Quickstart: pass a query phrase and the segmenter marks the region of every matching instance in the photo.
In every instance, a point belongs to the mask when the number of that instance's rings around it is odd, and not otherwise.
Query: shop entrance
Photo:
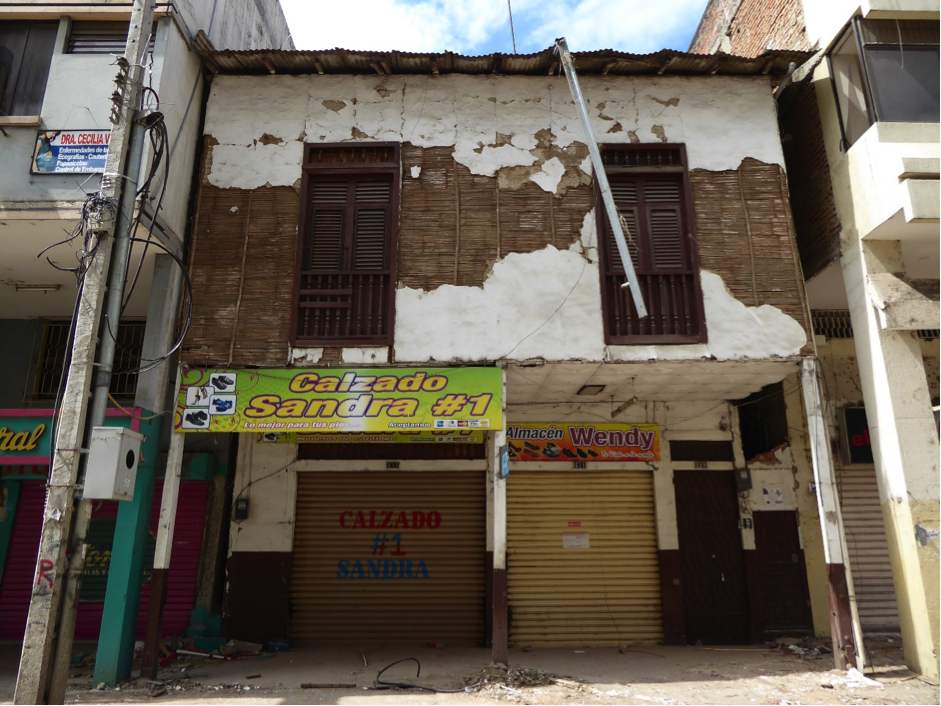
[[[744,558],[739,521],[738,497],[733,471],[676,471],[674,476],[681,571],[687,639],[690,644],[747,644],[749,640],[749,607]]]

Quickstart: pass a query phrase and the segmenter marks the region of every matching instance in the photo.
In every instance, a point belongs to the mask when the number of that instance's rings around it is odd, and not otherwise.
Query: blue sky
[[[493,52],[513,52],[506,0],[358,0],[354,3],[341,0],[281,0],[297,49],[329,49],[338,47],[361,50],[396,50],[416,52],[454,51],[465,54],[487,54]],[[551,46],[556,37],[565,36],[572,51],[611,49],[634,53],[649,53],[664,48],[686,50],[708,0],[532,0],[512,0],[517,52],[522,53],[536,52]]]

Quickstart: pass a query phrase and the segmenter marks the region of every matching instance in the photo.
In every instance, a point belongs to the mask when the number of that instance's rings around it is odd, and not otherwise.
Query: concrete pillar
[[[865,665],[861,631],[855,606],[852,576],[846,560],[845,534],[842,518],[840,501],[832,463],[830,439],[824,412],[824,400],[820,390],[817,362],[816,357],[805,357],[802,361],[802,387],[808,430],[808,440],[813,464],[818,512],[826,566],[826,580],[831,634],[835,669],[845,669],[854,666],[861,671]]]
[[[492,517],[493,551],[493,581],[492,658],[493,662],[508,664],[508,620],[506,552],[507,548],[506,497],[506,477],[502,474],[507,463],[506,432],[506,369],[502,368],[502,421],[500,427],[492,433],[491,474],[493,490]]]
[[[109,572],[94,674],[94,684],[104,682],[111,685],[129,678],[134,654],[134,644],[143,578],[146,541],[148,534],[163,418],[142,420],[139,429],[146,438],[141,450],[141,458],[138,468],[133,501],[119,503]],[[142,410],[142,417],[153,416],[146,410]]]
[[[907,666],[935,681],[939,675],[939,571],[939,458],[938,438],[920,346],[914,331],[882,330],[877,310],[870,300],[867,286],[870,275],[904,273],[900,244],[895,241],[855,241],[844,248],[842,267],[852,321],[860,374],[892,567]]]
[[[117,520],[95,669],[95,683],[104,682],[112,685],[130,676],[139,607],[146,538],[149,528],[160,443],[168,403],[170,374],[175,367],[172,358],[139,375],[134,404],[144,410],[141,430],[147,437],[139,468],[133,501],[120,503]],[[157,254],[155,258],[154,271],[142,352],[142,368],[169,352],[175,342],[177,314],[181,295],[182,270],[168,254]],[[182,434],[170,454],[176,466],[167,475],[164,492],[166,498],[162,505],[173,505],[161,509],[161,544],[165,561],[158,561],[152,578],[151,611],[156,611],[148,623],[150,675],[156,672],[156,641],[159,636],[160,618],[165,597],[177,491],[179,486],[179,468],[182,457]]]

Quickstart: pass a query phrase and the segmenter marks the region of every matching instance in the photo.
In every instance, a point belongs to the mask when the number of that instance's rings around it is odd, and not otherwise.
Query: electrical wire
[[[380,679],[383,673],[392,667],[401,663],[409,661],[414,661],[417,666],[416,678],[420,676],[421,665],[418,659],[413,657],[408,657],[396,661],[386,666],[378,672],[375,682],[376,686],[393,687],[408,689],[416,689],[433,693],[444,694],[469,693],[479,687],[479,684],[477,685],[455,690],[445,690],[413,684],[406,682],[398,682],[384,681]]]

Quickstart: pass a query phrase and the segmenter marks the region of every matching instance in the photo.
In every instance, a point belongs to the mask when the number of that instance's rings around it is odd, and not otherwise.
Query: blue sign
[[[111,134],[111,130],[65,130],[61,131],[42,131],[38,134],[32,162],[31,174],[100,173],[104,171]]]

